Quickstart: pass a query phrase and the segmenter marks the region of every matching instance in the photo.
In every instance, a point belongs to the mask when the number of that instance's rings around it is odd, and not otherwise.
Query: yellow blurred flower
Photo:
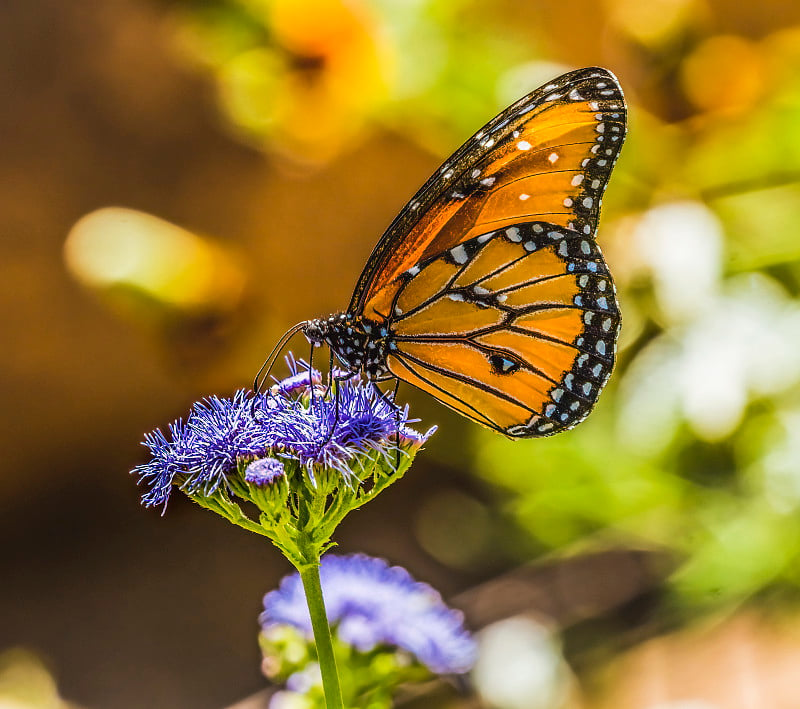
[[[749,108],[761,97],[766,80],[766,59],[762,50],[758,45],[747,39],[730,35],[717,35],[705,40],[684,60],[682,67],[682,82],[685,94],[695,107],[704,111],[744,110]]]
[[[235,54],[218,67],[221,100],[235,126],[248,137],[302,162],[324,162],[336,155],[362,131],[368,119],[387,97],[389,54],[376,21],[364,3],[335,0],[269,0],[250,7],[269,32],[271,42]]]

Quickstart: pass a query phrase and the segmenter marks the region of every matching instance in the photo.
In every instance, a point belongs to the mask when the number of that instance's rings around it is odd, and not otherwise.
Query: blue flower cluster
[[[274,462],[248,469],[252,484],[263,485],[279,476],[276,464],[291,460],[299,462],[313,479],[315,466],[338,471],[347,479],[352,473],[351,466],[361,454],[375,452],[387,458],[396,454],[398,445],[405,449],[419,448],[434,430],[421,434],[410,428],[409,409],[397,407],[389,396],[380,392],[374,384],[355,378],[339,382],[335,397],[319,386],[320,374],[288,359],[291,375],[264,393],[257,394],[241,389],[230,398],[209,397],[195,404],[186,420],[177,420],[168,427],[168,437],[158,429],[146,435],[143,443],[150,453],[150,460],[132,470],[150,489],[141,499],[146,506],[166,504],[173,486],[177,486],[189,494],[200,493],[209,495],[228,482],[228,477],[237,471],[240,464],[269,456]]]
[[[321,559],[320,577],[329,621],[340,640],[364,653],[384,645],[404,650],[436,674],[460,674],[468,671],[476,659],[476,645],[464,626],[462,613],[445,605],[437,591],[426,584],[415,581],[404,568],[390,566],[384,560],[357,554],[349,556],[326,555]],[[264,631],[278,626],[287,625],[297,628],[309,639],[313,637],[310,618],[299,573],[284,577],[278,589],[267,594],[264,599],[264,611],[259,618]]]

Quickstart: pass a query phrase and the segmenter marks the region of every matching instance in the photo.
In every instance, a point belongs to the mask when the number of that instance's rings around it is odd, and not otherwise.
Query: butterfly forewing
[[[625,135],[626,109],[617,79],[605,69],[589,68],[568,73],[516,102],[467,141],[426,183],[392,223],[376,247],[356,287],[349,310],[374,319],[389,317],[388,306],[403,283],[401,275],[421,262],[487,232],[525,221],[543,221],[587,235],[594,235],[599,215],[600,201]]]

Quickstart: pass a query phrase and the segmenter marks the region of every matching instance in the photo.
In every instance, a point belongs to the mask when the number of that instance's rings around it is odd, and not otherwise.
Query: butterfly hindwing
[[[377,245],[358,282],[348,311],[376,319],[388,316],[388,308],[402,284],[402,274],[422,262],[492,230],[527,221],[542,221],[593,237],[598,222],[601,199],[626,133],[626,107],[617,79],[604,68],[587,68],[565,74],[513,104],[473,136],[432,176],[395,219]]]
[[[394,298],[390,317],[394,346],[386,361],[391,373],[423,389],[466,416],[511,437],[545,436],[574,426],[590,412],[613,367],[620,318],[611,277],[593,238],[546,222],[523,222],[480,235],[408,269]],[[440,284],[438,289],[428,287],[432,281]]]

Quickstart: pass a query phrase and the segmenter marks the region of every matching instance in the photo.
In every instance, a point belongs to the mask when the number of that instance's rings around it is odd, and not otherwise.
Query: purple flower
[[[285,476],[285,469],[283,463],[276,458],[260,458],[252,462],[247,466],[244,476],[245,481],[258,487],[265,487],[277,481],[280,477]]]
[[[150,451],[151,459],[133,470],[150,488],[141,499],[146,506],[166,504],[173,486],[178,486],[189,494],[212,494],[221,487],[227,490],[230,476],[238,474],[239,466],[261,458],[279,459],[285,464],[296,460],[313,480],[315,468],[333,469],[349,480],[362,455],[376,453],[387,460],[395,458],[399,449],[412,454],[436,429],[421,434],[411,430],[408,409],[398,407],[372,383],[356,378],[338,382],[335,396],[319,385],[321,375],[289,357],[290,376],[261,395],[239,389],[231,398],[210,397],[195,403],[186,421],[178,420],[169,425],[167,437],[158,429],[146,435],[143,445]]]
[[[381,645],[398,648],[411,654],[419,662],[438,674],[463,673],[469,670],[475,661],[476,645],[464,626],[462,614],[446,605],[436,591],[427,584],[416,582],[404,568],[390,566],[384,560],[357,554],[349,556],[324,556],[321,562],[320,575],[329,621],[341,640],[365,653]],[[264,631],[279,625],[291,625],[312,639],[311,623],[300,577],[296,573],[283,578],[278,589],[267,594],[264,599],[264,611],[259,618]]]

